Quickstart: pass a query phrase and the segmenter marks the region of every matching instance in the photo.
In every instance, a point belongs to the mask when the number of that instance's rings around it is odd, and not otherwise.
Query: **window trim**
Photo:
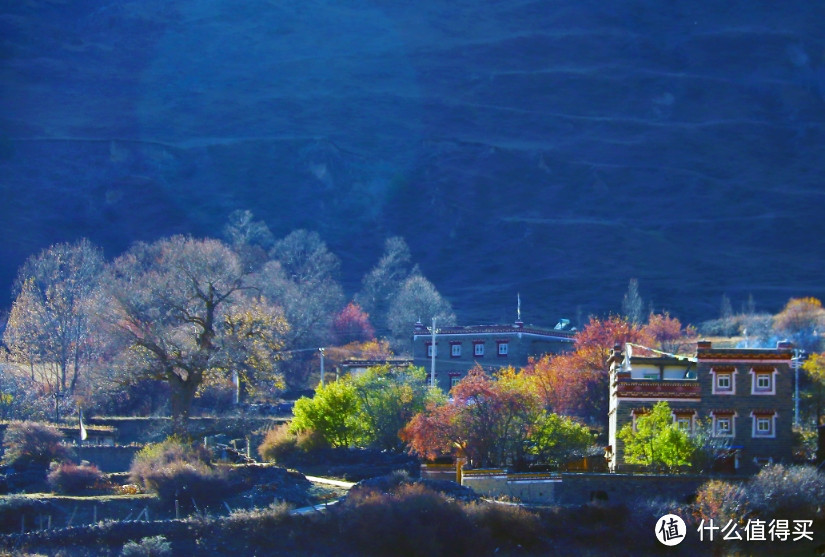
[[[722,369],[711,368],[710,372],[712,377],[711,386],[713,395],[726,395],[730,396],[736,394],[736,376],[739,371],[735,368],[729,369],[726,367]],[[730,384],[729,388],[723,388],[719,386],[719,382],[720,378],[728,376]]]
[[[434,346],[432,342],[427,342],[426,344],[427,350],[426,348],[427,357],[430,358],[433,356],[433,346]],[[434,352],[435,356],[438,357],[438,345],[437,341],[435,345]]]
[[[737,412],[712,412],[712,437],[730,438],[734,438],[736,434],[736,422]],[[728,434],[723,434],[719,432],[719,424],[722,419],[730,422],[730,429]]]
[[[749,373],[751,374],[751,394],[761,396],[770,396],[776,394],[776,382],[778,370],[775,366],[771,371],[751,368]],[[760,388],[758,385],[759,378],[769,377],[769,388]]]
[[[454,342],[456,341],[450,343],[450,358],[460,358],[462,354],[462,347],[460,342]]]
[[[776,438],[776,424],[777,412],[770,413],[764,412],[751,412],[752,422],[752,438],[763,439],[767,439]],[[759,432],[759,426],[760,422],[767,422],[769,425],[767,432]]]
[[[506,341],[497,341],[497,355],[500,357],[509,357],[509,341],[505,340]],[[505,349],[502,352],[502,346]]]
[[[676,411],[672,412],[673,419],[673,423],[678,427],[681,421],[688,420],[688,425],[686,429],[684,429],[688,434],[692,434],[695,430],[695,423],[696,411],[695,410],[691,411]]]
[[[485,353],[485,345],[484,341],[473,341],[473,353],[474,357],[479,358],[484,357]]]

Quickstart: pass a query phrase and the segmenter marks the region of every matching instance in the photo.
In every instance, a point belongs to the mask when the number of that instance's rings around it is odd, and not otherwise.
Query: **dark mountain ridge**
[[[522,293],[525,321],[552,326],[558,318],[617,310],[630,277],[637,277],[644,299],[691,322],[717,316],[722,293],[738,305],[752,293],[760,309],[775,311],[792,295],[825,296],[822,280],[825,146],[825,5],[806,2],[613,2],[482,2],[429,0],[410,4],[374,1],[281,3],[174,0],[67,2],[55,0],[6,3],[0,10],[0,220],[2,227],[0,289],[6,292],[20,262],[51,243],[87,236],[114,257],[133,242],[178,233],[217,237],[230,211],[249,208],[281,237],[299,226],[317,230],[343,261],[343,282],[350,292],[378,257],[385,236],[404,235],[424,273],[453,304],[462,323],[513,320],[516,292]]]

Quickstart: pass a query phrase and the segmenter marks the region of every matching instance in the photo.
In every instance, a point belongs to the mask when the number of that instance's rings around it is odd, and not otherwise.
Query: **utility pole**
[[[802,357],[802,351],[795,348],[794,351],[794,356],[792,360],[792,366],[794,370],[795,376],[794,403],[794,425],[798,428],[800,424],[799,417],[799,373],[800,361]]]
[[[320,386],[323,387],[324,385],[324,377],[325,373],[324,368],[324,354],[325,348],[322,347],[318,349],[320,354]]]
[[[432,336],[431,341],[432,341],[431,348],[431,368],[430,387],[435,387],[435,377],[436,355],[436,319],[434,316],[432,319],[432,327],[431,332]]]

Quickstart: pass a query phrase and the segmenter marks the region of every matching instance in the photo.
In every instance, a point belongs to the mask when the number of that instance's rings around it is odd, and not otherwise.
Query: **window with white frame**
[[[498,342],[498,355],[501,356],[507,356],[509,352],[509,343],[506,341],[502,341]]]
[[[776,416],[775,414],[761,413],[752,414],[753,421],[752,430],[752,436],[756,438],[758,437],[765,438],[775,438],[775,420]]]
[[[712,379],[712,394],[721,395],[735,395],[735,381],[736,369],[726,367],[719,369],[711,369]]]
[[[735,414],[713,414],[713,434],[718,437],[733,437],[735,434]]]
[[[479,357],[483,357],[485,352],[485,347],[483,342],[474,342],[474,356]]]
[[[774,367],[773,369],[751,369],[752,379],[752,389],[751,394],[758,395],[775,395],[775,375],[776,371]]]
[[[437,347],[436,345],[434,349],[434,345],[432,343],[428,343],[427,346],[427,357],[432,357],[435,352],[436,357],[438,354]]]
[[[451,346],[451,357],[460,357],[462,353],[461,346],[461,344],[457,343],[452,343]]]
[[[686,412],[678,412],[674,414],[674,421],[678,428],[686,432],[691,433],[693,432],[693,420],[694,414]]]
[[[461,380],[461,377],[457,375],[451,375],[450,378],[450,386],[451,388],[458,384]]]

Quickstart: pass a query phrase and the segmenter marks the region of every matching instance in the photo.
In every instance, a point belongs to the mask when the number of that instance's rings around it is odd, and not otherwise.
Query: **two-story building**
[[[609,425],[609,466],[612,471],[627,469],[622,442],[617,435],[625,424],[632,423],[659,401],[668,401],[675,422],[688,431],[694,431],[699,419],[709,428],[711,435],[721,440],[729,457],[730,471],[753,471],[766,462],[790,462],[792,455],[792,431],[793,413],[791,360],[793,356],[792,344],[785,342],[779,343],[775,349],[714,348],[710,341],[699,341],[694,357],[657,356],[653,357],[627,356],[620,345],[614,348],[608,361],[610,378]]]
[[[436,329],[434,344],[432,331],[419,322],[415,324],[413,335],[413,362],[415,366],[423,366],[430,372],[435,354],[435,380],[437,385],[446,392],[466,375],[469,370],[478,365],[488,372],[511,366],[517,368],[526,366],[530,357],[537,358],[549,353],[553,354],[571,350],[576,331],[564,329],[564,321],[554,329],[527,326],[519,320],[512,325],[490,325],[445,327]]]

